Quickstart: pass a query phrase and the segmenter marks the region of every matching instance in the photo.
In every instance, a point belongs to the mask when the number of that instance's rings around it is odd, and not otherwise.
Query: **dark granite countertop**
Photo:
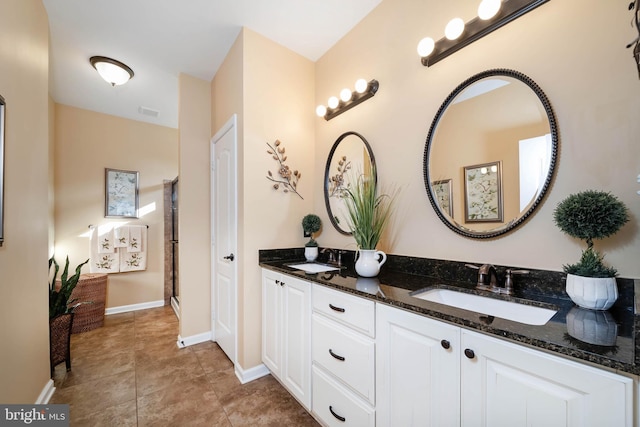
[[[475,290],[475,271],[465,267],[465,263],[389,255],[377,278],[361,278],[353,271],[353,254],[347,252],[343,258],[343,267],[338,271],[314,274],[291,268],[288,264],[305,262],[302,250],[294,249],[260,250],[259,262],[262,267],[345,292],[444,321],[473,330],[633,374],[640,374],[640,348],[635,345],[636,324],[640,319],[635,313],[634,289],[640,280],[618,279],[618,284],[620,296],[612,308],[605,312],[582,309],[573,304],[564,291],[563,273],[532,270],[525,276],[516,276],[515,281],[516,293],[513,297]],[[539,326],[525,324],[416,298],[411,293],[429,288],[448,288],[494,298],[551,308],[558,311],[545,325]]]

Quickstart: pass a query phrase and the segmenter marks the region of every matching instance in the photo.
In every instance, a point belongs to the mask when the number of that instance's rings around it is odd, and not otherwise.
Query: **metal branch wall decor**
[[[289,166],[285,164],[287,157],[285,153],[285,148],[279,140],[276,140],[273,145],[266,143],[269,148],[266,152],[272,156],[272,158],[278,162],[278,169],[276,174],[274,174],[269,170],[266,178],[274,183],[272,188],[276,190],[282,189],[286,193],[290,192],[294,193],[302,199],[304,198],[298,193],[297,188],[298,181],[301,177],[301,173],[297,170],[291,170]]]
[[[639,77],[640,79],[640,0],[634,0],[629,5],[629,10],[634,11],[634,16],[632,20],[632,26],[634,26],[638,32],[638,36],[630,43],[625,47],[630,48],[633,46],[633,55],[638,69]]]

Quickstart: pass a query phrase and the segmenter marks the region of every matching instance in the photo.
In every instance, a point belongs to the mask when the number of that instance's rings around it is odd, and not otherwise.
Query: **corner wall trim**
[[[151,308],[155,308],[164,306],[164,300],[156,300],[158,301],[153,301],[142,303],[128,305],[108,308],[105,310],[105,314],[108,315],[116,314],[147,309]]]
[[[235,374],[242,384],[244,384],[270,374],[269,369],[263,364],[244,370],[242,368],[239,364],[235,364]]]
[[[54,381],[51,379],[48,380],[36,401],[35,404],[48,404],[49,401],[51,397],[52,397],[55,390]]]
[[[182,337],[178,334],[177,347],[182,348],[193,345],[209,341],[212,341],[212,335],[211,330],[207,332],[187,337]]]

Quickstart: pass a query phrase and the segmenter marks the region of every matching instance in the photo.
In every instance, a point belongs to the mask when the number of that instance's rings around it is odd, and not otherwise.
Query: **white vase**
[[[614,346],[616,342],[618,331],[618,326],[612,315],[607,311],[597,311],[574,307],[568,313],[566,319],[567,330],[570,335],[584,342],[591,344],[605,346]]]
[[[363,277],[374,277],[378,275],[381,267],[386,261],[387,257],[385,253],[381,251],[371,250],[365,250],[359,249],[357,255],[357,259],[355,263],[355,269],[358,274]]]
[[[618,297],[618,291],[615,277],[605,278],[598,278],[586,277],[568,274],[566,282],[566,293],[570,296],[571,300],[579,306],[584,308],[598,310],[607,310],[614,304]]]
[[[312,262],[316,260],[318,256],[318,247],[305,247],[305,257],[308,262]]]

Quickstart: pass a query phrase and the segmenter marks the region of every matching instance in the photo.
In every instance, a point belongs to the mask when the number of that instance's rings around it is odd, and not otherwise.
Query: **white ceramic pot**
[[[618,326],[612,315],[607,311],[597,311],[574,307],[568,313],[566,319],[567,330],[570,335],[579,340],[591,344],[605,346],[614,346],[617,338]]]
[[[617,284],[615,278],[596,278],[586,277],[568,274],[566,282],[566,291],[574,303],[581,307],[596,310],[607,310],[614,304],[618,297],[618,293]]]
[[[308,262],[312,262],[316,260],[318,256],[318,247],[305,247],[305,257]]]
[[[371,250],[363,250],[359,249],[357,255],[358,257],[355,263],[355,269],[358,274],[363,277],[374,277],[378,275],[381,267],[386,261],[387,257],[385,253],[381,251]]]

